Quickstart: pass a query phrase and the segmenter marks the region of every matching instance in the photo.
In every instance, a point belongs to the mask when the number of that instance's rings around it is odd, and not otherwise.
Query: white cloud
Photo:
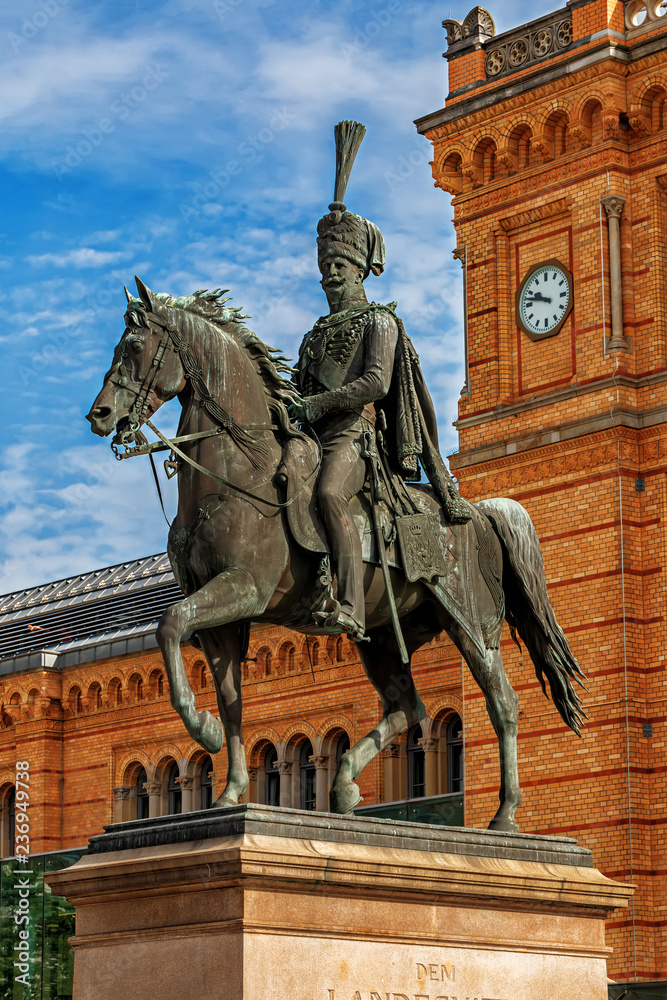
[[[260,337],[295,357],[300,340],[326,305],[316,268],[315,226],[331,198],[334,161],[332,123],[340,118],[357,117],[369,127],[348,188],[348,205],[379,224],[387,240],[388,266],[384,278],[367,282],[369,298],[394,300],[418,349],[439,416],[443,454],[456,448],[454,421],[463,372],[461,268],[450,257],[455,242],[449,198],[432,187],[429,144],[415,133],[413,119],[443,106],[445,90],[444,37],[434,4],[414,0],[378,33],[364,37],[365,25],[380,8],[369,0],[296,0],[289,4],[242,0],[221,22],[210,0],[161,0],[157,22],[156,5],[66,5],[39,34],[0,66],[0,159],[26,184],[25,225],[8,212],[2,258],[6,300],[12,304],[12,330],[0,332],[6,374],[4,452],[0,456],[0,547],[12,588],[162,549],[166,532],[145,462],[113,463],[105,443],[93,440],[82,416],[92,402],[120,332],[125,303],[122,287],[137,272],[155,289],[181,293],[202,287],[229,287]],[[106,116],[114,125],[60,184],[52,169]],[[492,12],[501,31],[553,9],[552,2],[520,2]],[[6,0],[0,11],[0,34],[18,30],[29,13],[23,0]],[[194,201],[232,159],[241,167],[201,201]],[[155,88],[131,98],[151,65],[161,70]],[[108,462],[109,477],[90,475],[99,463]],[[176,417],[165,410],[161,425],[168,429]],[[451,11],[461,20],[471,7]],[[195,210],[184,220],[181,205]]]
[[[52,265],[61,269],[66,267],[83,268],[95,268],[106,267],[127,259],[130,254],[126,251],[101,251],[88,247],[83,247],[60,253],[48,253],[40,255],[31,255],[26,258],[27,262],[34,266],[40,266]]]
[[[66,449],[59,455],[59,474],[65,482],[50,481],[48,456],[34,445],[16,446],[5,450],[0,477],[0,537],[2,556],[0,560],[0,590],[7,592],[126,559],[163,550],[166,545],[166,532],[148,465],[138,460],[118,464],[104,448],[93,445]],[[163,491],[173,512],[174,491],[167,483]]]

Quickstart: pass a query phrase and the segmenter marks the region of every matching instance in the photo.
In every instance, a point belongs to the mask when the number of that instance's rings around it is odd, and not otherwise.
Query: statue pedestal
[[[591,855],[572,840],[428,826],[368,818],[347,819],[334,815],[252,805],[117,824],[91,842],[91,852],[71,868],[46,876],[53,892],[64,895],[76,908],[74,1000],[351,1000],[541,1000],[548,996],[567,996],[571,1000],[607,1000],[605,919],[614,908],[626,906],[633,889],[603,877],[592,865]]]

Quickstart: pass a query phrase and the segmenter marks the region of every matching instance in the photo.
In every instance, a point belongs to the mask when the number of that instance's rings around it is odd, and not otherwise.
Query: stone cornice
[[[566,389],[499,407],[490,412],[467,418],[462,418],[452,423],[459,430],[492,422],[496,422],[506,416],[512,416],[529,411],[546,407],[551,407],[560,402],[586,395],[620,387],[636,390],[667,382],[667,370],[639,378],[625,375],[610,377],[585,385],[573,385]],[[645,416],[654,411],[643,411]]]
[[[504,86],[486,90],[476,98],[458,102],[418,119],[414,122],[419,133],[428,136],[428,132],[437,127],[448,126],[457,132],[473,123],[467,121],[472,115],[490,108],[494,115],[502,116],[501,105],[505,102],[511,102],[513,108],[525,103],[527,96],[532,104],[543,97],[552,96],[554,92],[572,86],[575,74],[583,73],[595,66],[599,75],[599,64],[607,61],[611,70],[624,77],[627,72],[627,53],[623,54],[617,45],[602,44],[586,52],[585,57],[576,60],[562,61],[513,81],[509,80]],[[567,49],[568,55],[574,49]],[[667,36],[664,40],[667,48]]]
[[[603,44],[587,52],[585,64],[581,59],[558,62],[549,69],[545,68],[493,89],[461,101],[415,120],[417,131],[434,141],[462,131],[492,117],[506,121],[509,102],[513,113],[527,102],[534,106],[539,101],[552,99],[554,93],[590,82],[590,68],[596,67],[596,84],[601,73],[600,64],[608,61],[603,72],[623,78],[640,73],[653,66],[664,63],[664,51],[667,47],[667,33],[630,47],[619,46],[615,39],[613,45]],[[570,53],[575,50],[571,48],[566,51]]]
[[[538,206],[499,220],[500,227],[504,232],[508,232],[538,223],[548,218],[569,212],[572,203],[571,199],[562,198],[546,204]]]
[[[521,176],[513,175],[453,199],[455,210],[455,224],[464,220],[468,221],[480,215],[485,215],[494,210],[502,211],[503,203],[531,197],[530,191],[535,190],[535,196],[544,194],[544,190],[568,182],[580,182],[589,174],[599,173],[600,167],[627,171],[628,152],[619,143],[611,141],[603,148],[595,149],[584,155],[580,152],[542,164],[531,172]]]
[[[434,142],[454,135],[459,136],[467,129],[474,129],[491,119],[497,119],[506,124],[509,110],[514,118],[523,107],[528,105],[533,109],[542,100],[552,105],[554,95],[565,90],[574,90],[591,82],[588,74],[580,78],[574,74],[569,76],[560,75],[551,80],[532,80],[531,86],[506,88],[508,92],[505,96],[496,92],[482,95],[479,99],[460,103],[436,113],[443,116],[448,109],[452,112],[451,117],[419,129],[419,125],[428,119],[418,119],[415,123],[418,127],[418,131]],[[611,60],[605,70],[605,75],[624,79],[627,74],[627,67]],[[597,82],[601,83],[601,75],[598,69]]]
[[[516,464],[517,456],[525,455],[527,461],[529,453],[539,450],[541,455],[549,455],[552,448],[554,453],[562,453],[564,443],[577,441],[577,445],[583,445],[595,436],[602,437],[613,431],[615,436],[637,439],[642,431],[667,423],[667,405],[639,414],[635,411],[620,408],[613,413],[580,420],[500,443],[457,453],[449,458],[453,471],[473,467],[480,471],[487,467],[497,468]]]
[[[531,450],[508,455],[504,454],[493,457],[483,455],[484,449],[468,453],[475,456],[478,460],[457,464],[451,468],[465,469],[471,474],[478,476],[543,462],[553,459],[563,459],[574,451],[584,454],[592,448],[598,448],[612,443],[614,447],[613,461],[617,460],[616,446],[617,438],[621,438],[624,444],[635,446],[639,444],[640,434],[637,430],[608,423],[606,427],[580,435],[575,435],[569,439],[577,447],[565,452],[562,441],[535,444]],[[599,459],[595,464],[598,471],[601,464],[606,464]],[[588,460],[584,458],[583,467],[590,466]],[[459,456],[451,457],[450,462]]]

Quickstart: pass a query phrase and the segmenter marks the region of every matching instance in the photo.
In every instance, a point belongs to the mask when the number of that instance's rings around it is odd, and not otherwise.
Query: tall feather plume
[[[329,206],[331,211],[345,211],[344,199],[352,168],[359,148],[366,132],[365,125],[354,121],[342,121],[334,126],[336,149],[336,171],[334,193],[334,202]]]

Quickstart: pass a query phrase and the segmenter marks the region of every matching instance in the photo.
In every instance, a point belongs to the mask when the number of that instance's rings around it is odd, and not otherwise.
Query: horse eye
[[[140,353],[143,349],[144,346],[143,341],[137,338],[133,338],[130,342],[132,350],[136,353]]]

